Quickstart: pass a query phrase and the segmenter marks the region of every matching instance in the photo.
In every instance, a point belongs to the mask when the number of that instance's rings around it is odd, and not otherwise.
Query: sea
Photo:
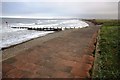
[[[11,28],[15,26],[19,27],[24,26],[35,28],[34,27],[60,27],[61,27],[63,31],[64,30],[66,30],[63,28],[67,27],[68,28],[72,27],[79,28],[88,27],[89,25],[85,22],[79,19],[39,19],[23,18],[2,18],[2,25],[0,25],[0,49],[9,47],[14,45],[19,44],[26,41],[39,37],[44,36],[51,33],[54,33],[54,31],[43,31],[29,30],[25,29]]]

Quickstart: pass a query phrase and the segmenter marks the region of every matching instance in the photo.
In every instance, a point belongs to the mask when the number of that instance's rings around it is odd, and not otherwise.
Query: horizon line
[[[27,18],[32,19],[30,18],[35,19],[104,19],[102,18],[86,18],[74,17],[29,17],[17,16],[0,16],[0,18]],[[117,19],[115,18],[103,18],[106,19]]]

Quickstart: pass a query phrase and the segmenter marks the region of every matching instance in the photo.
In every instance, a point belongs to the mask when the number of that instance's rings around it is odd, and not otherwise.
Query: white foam
[[[2,41],[0,41],[0,46],[1,48],[5,47],[9,47],[9,46],[21,43],[28,40],[42,36],[44,36],[50,33],[53,33],[53,31],[47,31],[49,32],[43,31],[36,31],[22,30],[18,30],[20,31],[9,32],[9,34],[5,33],[2,34]]]
[[[20,29],[15,29],[8,27],[2,27],[4,28],[0,28],[0,34],[3,34],[1,35],[0,35],[0,39],[2,36],[2,39],[0,41],[0,48],[7,47],[11,46],[12,45],[18,44],[28,40],[42,36],[44,36],[50,33],[52,33],[55,31],[36,31],[32,30]],[[29,24],[25,24],[21,23],[9,25],[12,27],[28,27],[32,28],[47,27],[55,28],[59,27],[57,28],[62,28],[63,31],[65,28],[71,28],[69,27],[74,28],[81,28],[90,26],[86,23],[82,21],[78,20],[67,20],[61,21],[57,23],[57,20],[52,20],[48,20],[49,23],[51,22],[49,21],[54,22],[56,23],[46,24],[45,25],[41,24],[43,25],[36,25],[33,23]]]

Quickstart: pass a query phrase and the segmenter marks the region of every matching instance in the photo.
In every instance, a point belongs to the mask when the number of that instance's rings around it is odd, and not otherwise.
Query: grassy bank
[[[100,78],[102,80],[104,78],[110,78],[108,79],[118,78],[120,75],[120,46],[119,48],[120,42],[120,35],[119,37],[120,31],[120,22],[119,24],[117,20],[96,20],[97,23],[102,23],[102,26],[100,31],[99,46],[98,46],[100,50],[98,54],[100,55],[97,57],[95,65],[97,65],[97,68],[94,69],[97,69],[93,71],[95,71],[93,77],[98,78]]]

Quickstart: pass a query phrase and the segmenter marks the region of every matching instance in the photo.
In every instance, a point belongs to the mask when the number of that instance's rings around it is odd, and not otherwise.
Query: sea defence
[[[35,28],[23,27],[12,27],[10,28],[15,28],[24,29],[31,30],[44,31],[62,31],[62,28],[57,28],[59,27],[55,28],[50,28],[52,27],[49,28],[45,27],[47,28],[42,27],[44,28]]]
[[[12,47],[8,50],[3,51],[3,54],[5,53],[7,57],[7,53],[12,53],[12,51],[10,50],[13,50],[14,56],[13,54],[10,58],[9,56],[5,59],[2,61],[3,73],[3,78],[89,78],[90,76],[89,72],[92,67],[94,60],[93,53],[95,49],[95,45],[97,37],[97,34],[100,27],[88,22],[88,24],[91,26],[84,28],[78,29],[74,29],[66,30],[56,33],[48,35],[46,38],[43,37],[40,39],[35,39],[19,45]],[[19,50],[21,48],[24,48],[25,45],[25,49],[21,49],[21,50],[17,52],[17,50]],[[41,42],[41,40],[43,38],[43,42]],[[3,58],[5,58],[4,55],[3,56]]]

